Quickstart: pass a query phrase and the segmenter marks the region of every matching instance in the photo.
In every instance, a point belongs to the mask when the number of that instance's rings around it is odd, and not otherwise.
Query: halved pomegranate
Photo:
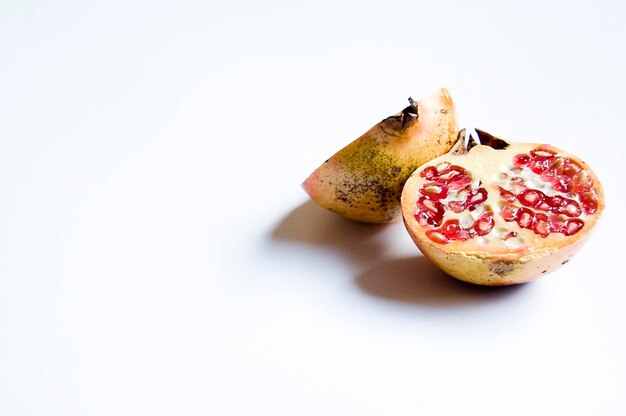
[[[417,246],[427,257],[448,274],[461,280],[484,285],[506,285],[527,282],[554,270],[567,262],[582,245],[594,227],[604,208],[603,190],[599,180],[586,163],[576,156],[547,144],[510,143],[477,129],[479,144],[471,135],[466,144],[465,133],[461,132],[458,142],[450,152],[423,165],[408,179],[402,193],[402,213],[406,227]]]

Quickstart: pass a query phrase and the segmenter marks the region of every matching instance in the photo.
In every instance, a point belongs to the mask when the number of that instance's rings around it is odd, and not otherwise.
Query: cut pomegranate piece
[[[571,257],[578,245],[573,246],[594,227],[604,207],[603,192],[596,176],[583,161],[575,156],[550,146],[508,143],[487,135],[486,144],[473,144],[470,151],[455,150],[453,154],[441,157],[429,163],[406,182],[402,197],[403,212],[413,213],[414,217],[405,215],[405,224],[418,247],[442,269],[457,278],[476,283],[494,285],[518,283],[534,279],[546,271],[554,270]]]

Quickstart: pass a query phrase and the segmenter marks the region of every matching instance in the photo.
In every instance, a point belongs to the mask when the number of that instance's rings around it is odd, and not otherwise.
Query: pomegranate
[[[472,134],[466,144],[464,131],[460,133],[458,142],[449,153],[430,161],[415,171],[407,181],[401,197],[403,219],[408,232],[423,254],[449,275],[464,281],[485,285],[506,285],[526,282],[553,271],[568,262],[589,236],[604,208],[604,198],[601,184],[588,165],[576,156],[548,144],[510,143],[477,129],[479,145]]]
[[[456,139],[458,133],[455,110],[452,100],[447,90],[442,89],[427,98],[417,101],[409,99],[410,105],[396,115],[384,119],[361,136],[328,159],[309,176],[302,185],[306,192],[321,206],[348,218],[359,221],[373,223],[384,223],[396,220],[401,216],[400,199],[403,185],[412,172],[422,164],[449,151]]]

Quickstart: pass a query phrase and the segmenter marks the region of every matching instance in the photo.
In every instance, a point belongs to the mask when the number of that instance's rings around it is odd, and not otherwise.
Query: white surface
[[[0,1],[0,415],[212,415],[551,414],[624,414],[626,285],[623,266],[625,141],[623,131],[626,63],[624,9],[619,2],[393,2],[386,5],[367,2],[169,2],[161,1],[53,2]],[[421,97],[444,85],[451,89],[462,122],[514,140],[550,142],[582,156],[604,180],[608,209],[591,240],[572,262],[543,280],[517,287],[493,290],[459,284],[442,274],[420,256],[400,224],[375,228],[344,221],[312,204],[298,185],[319,163],[381,119],[403,108],[409,95]]]

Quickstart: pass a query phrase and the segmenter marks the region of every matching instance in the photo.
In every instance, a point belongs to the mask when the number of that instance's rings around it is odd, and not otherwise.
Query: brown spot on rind
[[[509,274],[513,271],[514,265],[514,264],[509,262],[503,261],[495,261],[497,262],[490,263],[489,267],[491,272],[496,274],[501,277],[503,277]]]

